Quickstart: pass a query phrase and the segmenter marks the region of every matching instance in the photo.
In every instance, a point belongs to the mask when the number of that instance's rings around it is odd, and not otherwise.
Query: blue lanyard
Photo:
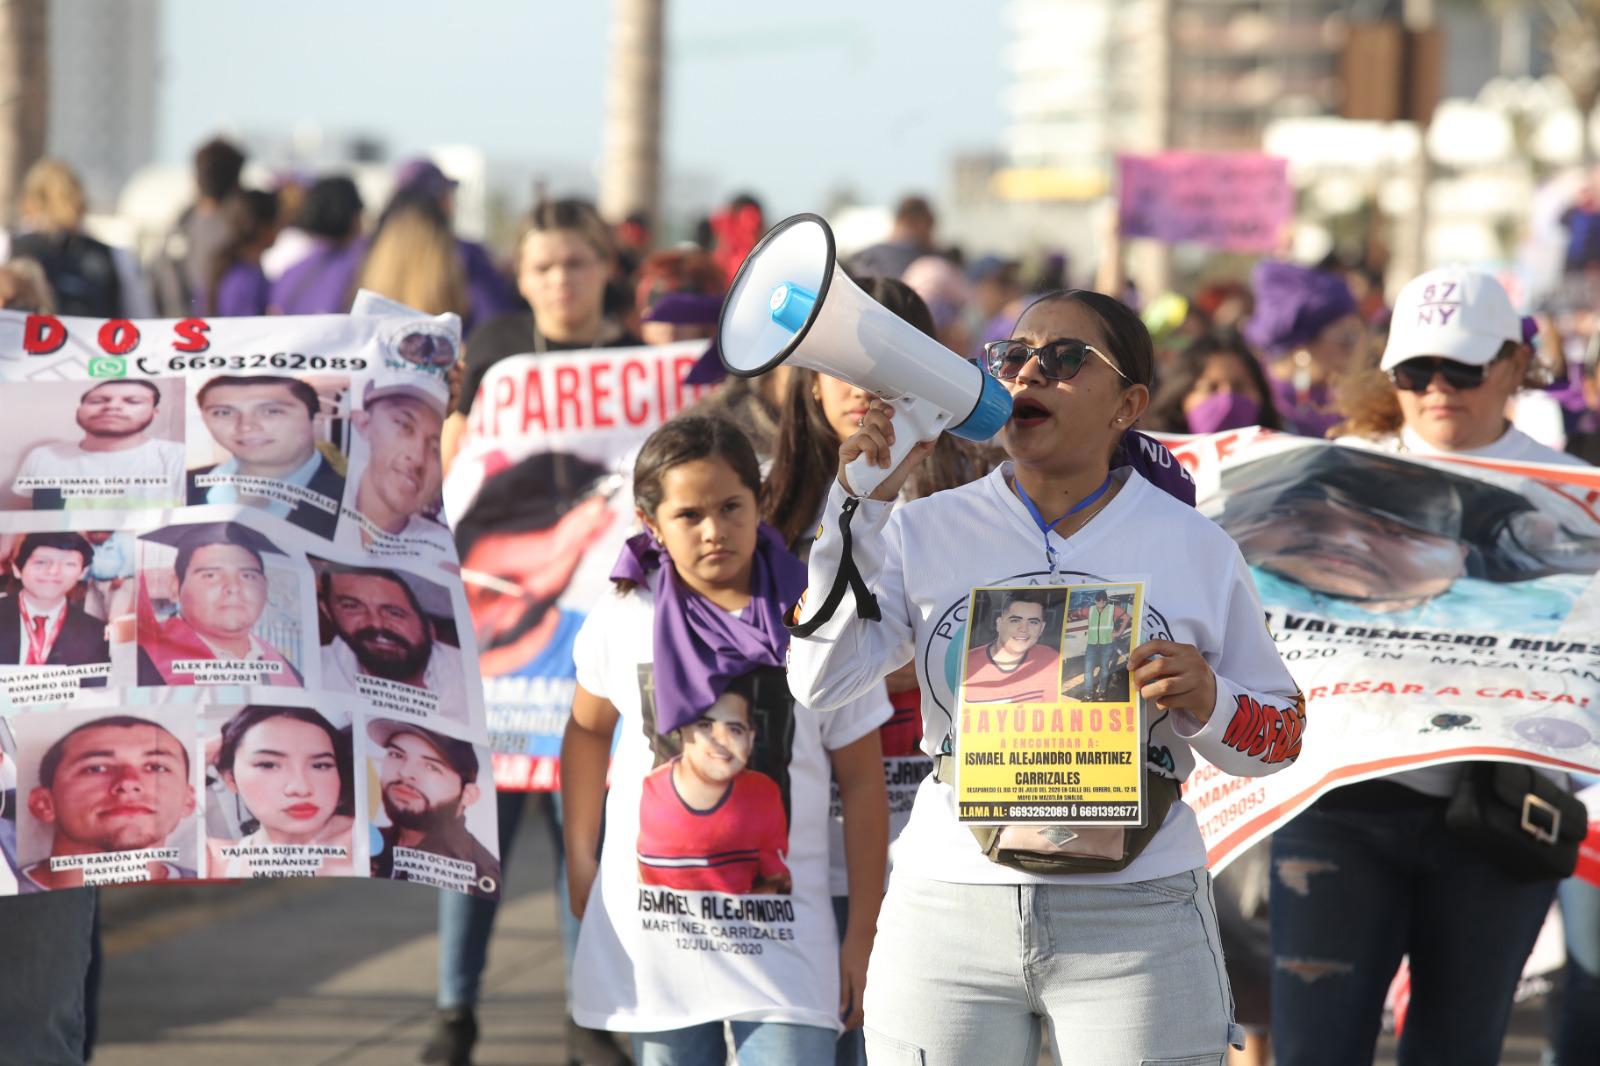
[[[1018,479],[1013,476],[1012,483],[1017,493],[1044,537],[1044,546],[1050,574],[1054,575],[1056,571],[1057,553],[1049,541],[1049,532],[1061,522],[1095,503],[1107,492],[1113,482],[1110,473],[1098,488],[1053,521],[1047,523],[1039,509],[1026,492]]]

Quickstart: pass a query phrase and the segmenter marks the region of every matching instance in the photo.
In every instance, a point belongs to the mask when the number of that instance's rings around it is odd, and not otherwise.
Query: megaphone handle
[[[903,396],[893,401],[895,439],[890,448],[890,462],[887,468],[875,465],[862,455],[845,466],[845,474],[848,488],[853,496],[868,497],[905,459],[912,449],[919,443],[936,439],[954,417],[928,401],[909,396]]]

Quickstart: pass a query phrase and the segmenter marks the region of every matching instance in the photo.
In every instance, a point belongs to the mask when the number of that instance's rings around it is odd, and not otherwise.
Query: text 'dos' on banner
[[[496,898],[500,882],[494,798],[475,642],[452,539],[441,518],[439,437],[447,406],[446,373],[459,354],[459,321],[392,315],[105,321],[0,312],[0,557],[0,689],[7,699],[0,717],[0,895],[132,882],[325,876],[390,877]]]

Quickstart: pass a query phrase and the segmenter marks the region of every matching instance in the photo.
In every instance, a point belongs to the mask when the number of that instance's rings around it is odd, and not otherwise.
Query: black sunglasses
[[[1123,378],[1129,378],[1116,363],[1096,347],[1075,339],[1063,339],[1035,348],[1017,340],[1002,340],[990,342],[984,345],[987,367],[991,375],[1000,381],[1010,381],[1015,379],[1031,358],[1038,357],[1041,374],[1048,380],[1059,381],[1070,380],[1080,371],[1091,355],[1096,356]]]
[[[1471,390],[1480,387],[1484,382],[1488,367],[1499,359],[1483,365],[1471,365],[1448,359],[1435,357],[1409,359],[1394,366],[1389,373],[1392,381],[1397,389],[1413,392],[1426,392],[1436,374],[1441,375],[1450,387],[1457,390]]]

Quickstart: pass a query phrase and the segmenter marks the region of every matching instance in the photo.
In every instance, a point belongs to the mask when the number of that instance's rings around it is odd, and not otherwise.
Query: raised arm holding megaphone
[[[854,496],[869,496],[896,470],[919,443],[935,441],[942,431],[979,443],[991,439],[1011,417],[1011,395],[978,365],[949,350],[871,299],[838,267],[834,237],[824,220],[813,214],[797,214],[777,224],[754,247],[739,270],[722,306],[718,336],[721,359],[731,374],[754,377],[787,362],[848,381],[892,405],[895,420],[886,464],[879,452],[867,450],[844,468],[845,487]]]

